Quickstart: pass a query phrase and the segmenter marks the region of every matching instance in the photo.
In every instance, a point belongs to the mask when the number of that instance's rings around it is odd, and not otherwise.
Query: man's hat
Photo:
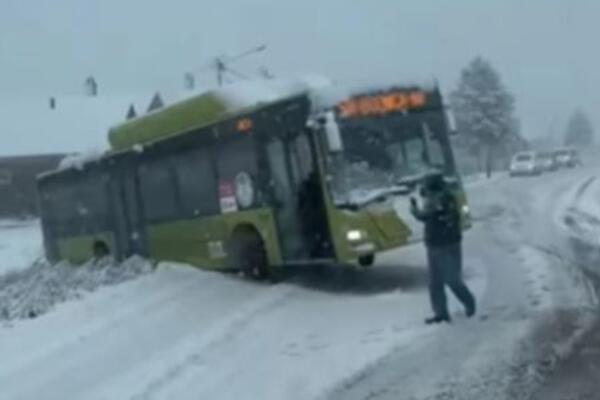
[[[443,190],[446,184],[444,179],[444,175],[440,172],[435,172],[428,174],[424,179],[424,186],[427,191],[437,192]]]

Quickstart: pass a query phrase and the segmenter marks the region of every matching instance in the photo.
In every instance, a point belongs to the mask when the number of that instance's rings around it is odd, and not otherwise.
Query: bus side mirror
[[[327,139],[328,148],[330,152],[339,152],[343,151],[343,145],[340,130],[336,120],[333,111],[326,112],[324,116],[321,120],[323,124]]]

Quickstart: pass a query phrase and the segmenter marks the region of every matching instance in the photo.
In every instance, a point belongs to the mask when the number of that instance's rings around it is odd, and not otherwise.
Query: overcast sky
[[[478,54],[487,58],[496,66],[510,90],[515,94],[524,132],[529,137],[545,134],[555,126],[561,130],[569,113],[579,105],[589,112],[598,127],[600,122],[597,106],[600,102],[600,53],[596,48],[600,35],[600,1],[592,0],[438,0],[209,0],[0,0],[0,96],[25,95],[45,96],[78,90],[84,78],[90,74],[96,76],[103,92],[146,92],[158,87],[181,86],[183,72],[204,65],[217,54],[232,54],[260,44],[268,44],[268,50],[237,65],[240,71],[252,74],[263,64],[279,77],[309,73],[324,74],[342,82],[371,79],[397,81],[419,77],[437,77],[446,91],[453,87],[463,66]]]

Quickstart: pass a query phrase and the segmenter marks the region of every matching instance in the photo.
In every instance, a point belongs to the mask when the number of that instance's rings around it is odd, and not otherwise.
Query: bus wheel
[[[359,265],[363,267],[368,267],[373,265],[375,260],[375,256],[372,252],[371,254],[364,255],[359,257],[358,260]]]
[[[241,271],[244,275],[260,279],[265,279],[269,277],[269,265],[265,245],[259,233],[254,228],[247,228],[235,231],[231,240],[230,251],[229,257],[231,265],[237,270]]]

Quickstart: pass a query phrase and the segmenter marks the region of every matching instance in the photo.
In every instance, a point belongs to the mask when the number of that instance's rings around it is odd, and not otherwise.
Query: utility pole
[[[184,75],[184,88],[187,90],[194,90],[195,88],[195,78],[194,74],[190,72],[186,72]]]
[[[224,75],[227,69],[222,59],[218,57],[215,61],[215,65],[217,76],[217,82],[219,87],[223,86],[224,80]]]
[[[218,56],[211,62],[206,65],[196,68],[194,72],[191,72],[192,76],[196,72],[209,69],[216,71],[216,80],[219,87],[224,85],[227,75],[231,75],[243,79],[249,79],[248,76],[230,67],[231,64],[249,56],[265,51],[267,47],[266,45],[261,45],[238,54],[234,56]]]
[[[267,67],[264,66],[259,69],[259,75],[265,79],[269,79],[268,80],[276,78],[274,76]]]

